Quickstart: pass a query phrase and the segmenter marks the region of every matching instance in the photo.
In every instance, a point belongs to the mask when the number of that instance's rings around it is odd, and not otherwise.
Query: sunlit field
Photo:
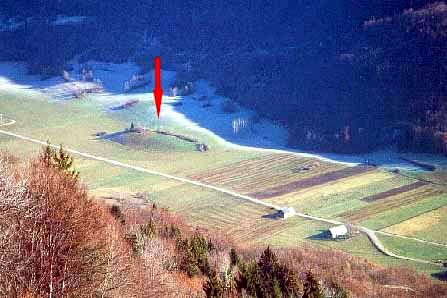
[[[123,132],[130,127],[131,122],[139,123],[149,105],[145,102],[123,112],[110,112],[101,104],[91,99],[64,101],[54,101],[32,91],[20,92],[1,91],[0,111],[18,123],[2,129],[43,141],[47,140],[80,151],[137,166],[199,181],[251,196],[279,206],[291,206],[300,212],[362,225],[372,228],[444,243],[446,239],[439,232],[445,222],[436,215],[447,203],[447,197],[443,189],[427,185],[422,185],[406,190],[401,187],[414,184],[416,180],[383,170],[370,167],[358,166],[353,168],[343,165],[282,153],[269,153],[252,150],[240,150],[221,144],[208,135],[176,126],[168,121],[163,122],[162,129],[174,131],[209,142],[211,150],[199,153],[193,145],[173,137],[150,133],[143,135],[124,133],[119,140],[97,137],[98,131],[110,134]],[[191,224],[210,229],[217,229],[248,245],[268,244],[277,247],[312,246],[334,248],[387,265],[406,265],[428,273],[438,272],[439,267],[390,258],[377,251],[365,236],[359,235],[344,241],[330,241],[319,237],[330,225],[297,217],[286,220],[277,218],[274,210],[224,194],[197,186],[114,166],[95,160],[74,156],[76,168],[80,171],[82,182],[88,186],[92,195],[104,199],[110,203],[142,205],[155,203],[170,210]],[[447,248],[384,236],[379,237],[389,249],[404,256],[416,257],[428,260],[441,259],[447,256]],[[38,153],[42,146],[8,136],[0,135],[0,148],[14,153],[24,161]],[[150,118],[148,122],[149,129],[161,129],[149,123],[154,123]],[[144,199],[136,199],[139,192],[145,194]],[[133,111],[139,116],[132,120]],[[412,228],[416,223],[423,228]],[[426,221],[435,224],[419,224]],[[396,193],[387,194],[394,189]]]

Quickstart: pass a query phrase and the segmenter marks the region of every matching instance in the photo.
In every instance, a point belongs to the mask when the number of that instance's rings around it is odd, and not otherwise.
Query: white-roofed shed
[[[296,215],[296,212],[293,207],[284,207],[279,211],[281,216],[283,219],[287,219],[288,218]]]
[[[346,226],[347,225],[341,225],[337,226],[329,228],[329,232],[331,236],[332,239],[342,238],[346,238],[348,235],[348,230]]]

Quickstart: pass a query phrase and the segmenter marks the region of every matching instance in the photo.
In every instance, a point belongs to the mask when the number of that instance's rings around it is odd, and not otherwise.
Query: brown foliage
[[[414,297],[442,297],[447,295],[447,286],[436,282],[425,276],[407,268],[388,268],[370,262],[362,258],[356,257],[337,251],[331,250],[299,247],[292,249],[274,249],[280,262],[286,265],[300,277],[301,282],[305,282],[306,272],[311,270],[317,278],[323,285],[326,292],[330,292],[340,286],[345,289],[355,297],[406,297],[410,295]],[[158,237],[164,238],[163,244],[173,260],[175,253],[173,241],[165,231],[164,227],[170,227],[172,223],[179,228],[183,236],[192,236],[195,230],[184,221],[161,208],[152,208],[148,207],[143,209],[126,209],[122,212],[127,214],[126,221],[141,223],[147,222],[151,216],[156,223],[159,231]],[[201,230],[200,232],[213,242],[216,249],[210,253],[210,263],[221,276],[228,270],[230,262],[229,253],[231,247],[236,247],[246,261],[258,259],[265,247],[242,247],[242,243],[236,246],[231,240],[230,236],[214,231]],[[190,279],[185,274],[177,273],[175,282],[179,288],[190,289],[191,293],[198,293],[199,287],[197,286],[203,279],[198,278]],[[408,292],[405,287],[415,290],[415,292]],[[227,297],[238,297],[232,296],[226,292]],[[130,213],[132,216],[133,220],[129,220]]]
[[[334,284],[339,285],[346,289],[355,297],[417,297],[447,297],[447,285],[435,282],[426,276],[418,273],[411,269],[394,267],[393,268],[385,267],[372,263],[362,258],[351,256],[341,252],[333,250],[309,248],[300,248],[291,249],[281,249],[275,250],[279,260],[296,272],[300,274],[301,281],[305,283],[306,273],[311,269],[313,273],[326,287],[333,287]],[[261,254],[262,249],[250,249],[242,251],[245,257],[253,258]],[[415,292],[408,292],[405,287],[411,288]]]
[[[133,282],[129,289],[135,297],[171,297],[175,296],[184,297],[201,297],[201,278],[190,279],[185,273],[179,271],[176,261],[175,237],[172,233],[172,228],[182,227],[178,232],[184,235],[193,235],[193,229],[185,224],[181,218],[171,215],[166,209],[158,208],[154,205],[141,208],[137,208],[112,206],[109,210],[115,214],[121,214],[116,219],[122,227],[126,239],[133,239],[128,242],[132,245],[134,256],[130,275]],[[148,229],[148,223],[152,223],[155,231]]]
[[[16,157],[7,151],[5,150],[0,150],[0,160],[5,163],[9,165],[15,165],[19,162],[18,161],[17,157]]]
[[[128,262],[125,255],[126,249],[120,241],[119,231],[114,227],[115,223],[106,211],[89,197],[84,187],[71,177],[54,168],[48,167],[37,161],[33,161],[29,166],[21,170],[8,166],[3,161],[0,166],[1,195],[0,206],[0,291],[2,296],[69,297],[91,297],[94,293],[102,294],[114,291],[122,284],[123,271],[127,270],[127,266],[123,265],[123,261]]]
[[[52,297],[203,297],[202,284],[206,279],[202,276],[191,278],[181,271],[178,262],[176,242],[179,238],[188,239],[199,232],[212,242],[213,248],[209,256],[209,262],[221,281],[227,297],[236,297],[231,279],[235,272],[230,265],[229,251],[234,245],[229,236],[215,231],[197,230],[186,224],[182,219],[155,205],[142,208],[107,207],[91,199],[82,185],[71,176],[35,161],[23,169],[5,159],[0,158],[0,296],[5,297],[25,297],[29,298]],[[373,264],[361,258],[350,256],[336,251],[298,248],[275,250],[278,260],[292,270],[304,282],[306,272],[311,270],[326,291],[331,291],[340,286],[346,289],[356,297],[407,297],[409,293],[402,286],[414,289],[413,297],[447,297],[447,287],[433,282],[428,278],[409,269],[387,268]],[[239,247],[245,260],[253,260],[258,258],[264,248]]]

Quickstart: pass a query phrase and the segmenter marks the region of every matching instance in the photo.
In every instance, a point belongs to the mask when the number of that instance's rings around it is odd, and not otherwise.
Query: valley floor
[[[244,145],[267,147],[283,137],[280,128],[266,122],[248,131],[231,137],[234,128],[232,120],[252,117],[244,110],[232,115],[221,113],[217,109],[223,99],[216,96],[205,82],[199,82],[199,93],[212,92],[206,96],[215,97],[215,107],[211,110],[203,110],[201,103],[192,97],[182,98],[167,97],[162,108],[161,122],[155,121],[151,93],[138,93],[122,94],[118,88],[108,90],[107,85],[117,85],[134,71],[131,67],[119,77],[113,75],[115,65],[109,65],[101,74],[107,93],[87,97],[81,100],[54,100],[44,89],[59,84],[57,79],[44,83],[27,79],[12,68],[0,78],[0,112],[6,118],[17,122],[1,128],[4,132],[0,137],[0,147],[27,158],[35,154],[47,140],[84,153],[76,156],[76,166],[81,173],[81,177],[93,194],[116,203],[143,204],[153,202],[169,208],[192,224],[208,228],[217,228],[248,244],[288,247],[299,245],[325,247],[339,250],[387,265],[406,265],[428,273],[437,273],[441,269],[436,260],[447,260],[447,239],[444,232],[447,222],[442,211],[447,207],[447,188],[441,183],[418,183],[420,177],[442,181],[445,174],[446,160],[429,156],[431,162],[437,162],[439,169],[435,174],[420,173],[408,164],[395,164],[397,158],[384,165],[390,167],[401,166],[400,172],[391,172],[384,168],[375,168],[356,165],[363,157],[346,161],[347,156],[336,158],[334,163],[326,157],[272,149],[253,149]],[[155,138],[155,144],[148,150],[95,137],[98,132],[115,133],[129,128],[130,122],[154,129],[164,129],[195,137],[211,147],[207,152],[185,149],[180,140],[167,143]],[[408,258],[404,260],[386,255],[376,249],[364,233],[344,241],[330,241],[319,235],[338,222],[349,223],[384,232],[376,235],[389,252]],[[293,207],[303,216],[282,220],[275,217],[276,209],[283,206]],[[141,101],[134,107],[120,111],[110,111],[110,107],[135,97]],[[43,143],[31,143],[15,136],[28,136]],[[114,84],[107,81],[107,76],[113,76]],[[319,221],[306,214],[328,220]],[[167,73],[166,83],[173,75]],[[271,137],[265,140],[263,132]]]

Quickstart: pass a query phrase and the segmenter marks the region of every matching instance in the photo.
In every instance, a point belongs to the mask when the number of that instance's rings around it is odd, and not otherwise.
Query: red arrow
[[[155,57],[154,60],[155,83],[154,90],[153,89],[155,103],[157,112],[157,117],[159,118],[160,117],[160,113],[162,100],[163,91],[161,87],[161,76],[160,57]]]

